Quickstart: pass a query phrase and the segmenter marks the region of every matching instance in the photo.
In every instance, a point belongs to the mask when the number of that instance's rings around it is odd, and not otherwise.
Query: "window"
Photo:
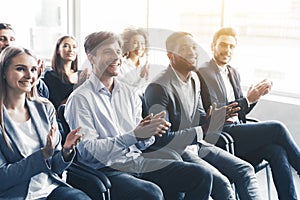
[[[168,60],[164,50],[165,38],[173,31],[185,31],[193,33],[207,54],[202,56],[203,61],[207,60],[211,54],[210,45],[214,32],[222,26],[234,26],[238,32],[238,44],[231,64],[240,71],[243,85],[247,87],[265,78],[271,79],[274,84],[272,93],[292,97],[300,98],[300,81],[298,77],[300,65],[300,58],[298,54],[300,50],[300,0],[279,0],[275,1],[269,0],[238,0],[196,0],[138,0],[124,1],[116,0],[104,1],[91,0],[87,1],[73,0],[62,1],[58,0],[29,0],[25,1],[11,0],[5,2],[7,7],[14,7],[13,13],[10,9],[3,9],[0,13],[0,17],[3,22],[11,23],[15,28],[17,36],[17,43],[35,50],[41,57],[50,61],[57,38],[64,33],[74,34],[80,45],[79,60],[81,67],[88,65],[83,46],[85,36],[95,31],[108,30],[120,33],[125,27],[132,25],[148,28],[150,36],[150,62],[161,66],[167,65]]]
[[[0,13],[0,18],[3,22],[12,24],[13,27],[16,33],[16,44],[34,50],[39,57],[44,59],[49,62],[53,54],[54,48],[56,41],[60,35],[67,33],[67,1],[55,0],[39,0],[41,1],[32,0],[22,1],[16,0],[5,1],[5,5],[8,8],[13,8],[11,9],[3,9]]]

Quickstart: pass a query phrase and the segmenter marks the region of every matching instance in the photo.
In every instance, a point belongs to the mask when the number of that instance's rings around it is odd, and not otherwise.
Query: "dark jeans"
[[[202,144],[202,145],[199,151],[199,156],[192,153],[186,151],[182,156],[185,161],[193,162],[210,169],[213,175],[213,187],[211,196],[216,200],[224,200],[235,199],[235,195],[232,189],[230,181],[234,183],[238,192],[240,199],[247,200],[256,200],[261,199],[259,192],[258,185],[253,167],[248,163],[239,158],[236,157],[220,148],[209,144],[207,145]]]
[[[110,170],[100,170],[108,175],[112,184],[111,192],[112,196],[112,199],[120,199],[137,200],[141,199],[146,200],[158,200],[162,199],[171,200],[182,199],[182,193],[184,193],[184,199],[191,200],[208,200],[211,192],[212,182],[212,176],[210,171],[197,164],[189,163],[181,161],[162,159],[151,159],[140,156],[139,158],[125,164],[113,165]]]
[[[275,186],[278,194],[279,199],[290,200],[297,199],[295,188],[291,171],[290,165],[296,170],[299,175],[300,171],[300,150],[286,127],[281,122],[275,121],[267,121],[265,122],[226,125],[223,130],[228,133],[234,138],[235,144],[235,152],[237,156],[249,162],[254,165],[264,159],[270,163]]]
[[[56,200],[60,199],[67,200],[91,200],[91,198],[86,194],[80,190],[73,188],[71,188],[67,186],[58,186],[57,188],[53,190],[47,198],[47,200]]]

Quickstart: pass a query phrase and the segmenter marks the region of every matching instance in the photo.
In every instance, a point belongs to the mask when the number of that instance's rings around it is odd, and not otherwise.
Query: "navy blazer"
[[[201,66],[197,72],[201,82],[201,94],[203,102],[204,108],[207,110],[214,101],[218,107],[226,105],[230,103],[227,98],[227,94],[224,82],[221,75],[218,67],[213,59],[208,62],[204,63],[202,67]],[[238,114],[240,120],[246,123],[246,115],[252,110],[256,103],[249,105],[248,106],[248,102],[244,96],[242,90],[240,83],[241,81],[240,76],[237,70],[229,65],[228,64],[229,78],[233,88],[235,97],[235,101],[238,102],[239,106],[241,109]]]
[[[156,114],[162,111],[166,111],[165,119],[171,123],[171,126],[167,133],[160,137],[156,137],[155,143],[149,148],[155,149],[167,146],[181,152],[188,146],[186,145],[195,144],[198,139],[198,141],[203,139],[203,133],[200,125],[204,124],[206,114],[203,108],[200,93],[200,83],[196,73],[192,72],[192,76],[191,78],[195,91],[193,115],[190,116],[185,103],[185,96],[181,93],[182,88],[178,84],[179,82],[173,69],[170,66],[151,83],[147,86],[144,96],[146,110],[147,108],[147,113],[151,113]]]
[[[63,184],[68,185],[59,178],[58,174],[60,174],[72,163],[64,161],[61,153],[60,134],[57,130],[57,143],[55,149],[54,155],[45,162],[41,149],[28,156],[25,155],[24,148],[21,138],[18,137],[14,126],[7,112],[5,107],[3,107],[3,114],[5,127],[5,131],[8,136],[13,151],[8,147],[5,141],[1,129],[0,132],[0,175],[1,179],[0,190],[0,199],[18,199],[23,200],[27,195],[29,185],[31,177],[32,177],[42,172],[47,173],[54,181],[60,185]],[[55,110],[52,104],[48,102],[43,103],[38,101],[34,101],[26,100],[31,119],[33,124],[33,128],[39,133],[40,148],[43,148],[46,144],[47,136],[53,123],[56,124]]]

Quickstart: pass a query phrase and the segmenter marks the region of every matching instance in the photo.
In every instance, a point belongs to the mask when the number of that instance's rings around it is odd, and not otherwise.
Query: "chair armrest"
[[[218,142],[222,142],[224,144],[227,151],[230,151],[231,147],[230,147],[234,142],[231,136],[230,137],[226,137],[230,135],[228,134],[224,132],[222,132],[220,133],[210,133],[205,136],[205,141],[206,141],[212,144],[217,144]]]
[[[260,120],[255,118],[249,117],[251,118],[247,117],[246,120],[248,122],[259,122]]]
[[[76,162],[73,162],[71,166],[74,168],[78,169],[79,170],[84,171],[95,176],[101,180],[104,185],[105,185],[106,189],[110,189],[111,187],[111,183],[109,179],[105,174],[98,170],[96,170],[90,167],[79,163],[75,161]]]
[[[82,190],[84,192],[93,199],[106,199],[106,193],[109,192],[104,183],[96,176],[92,174],[77,168],[71,165],[67,170],[67,178],[66,180],[68,184],[69,184],[75,188]]]

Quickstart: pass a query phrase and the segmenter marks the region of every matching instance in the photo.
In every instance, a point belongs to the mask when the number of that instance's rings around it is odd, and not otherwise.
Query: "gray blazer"
[[[72,162],[64,162],[62,157],[60,139],[59,139],[55,149],[54,155],[45,162],[41,149],[28,156],[25,156],[24,147],[21,139],[17,135],[13,124],[4,106],[3,109],[3,113],[5,128],[5,130],[11,142],[12,151],[10,150],[5,141],[1,129],[0,132],[0,175],[1,179],[0,188],[0,199],[11,199],[9,200],[24,199],[27,195],[28,189],[31,177],[32,177],[42,172],[48,173],[51,178],[60,185],[65,183],[59,178],[58,174],[61,174]],[[52,124],[56,124],[55,110],[51,103],[43,103],[36,101],[25,100],[32,120],[33,126],[39,135],[40,147],[44,147],[46,144],[46,139]],[[61,138],[59,131],[57,131],[58,137]]]
[[[185,96],[181,93],[182,88],[178,85],[179,83],[175,73],[170,65],[161,75],[150,84],[146,89],[144,98],[147,112],[155,114],[162,111],[166,111],[165,119],[171,123],[172,125],[166,134],[161,137],[156,137],[156,142],[149,148],[159,148],[165,146],[167,146],[178,151],[183,151],[187,145],[194,144],[198,140],[203,140],[202,128],[198,125],[203,125],[205,122],[205,118],[206,114],[203,108],[200,93],[200,83],[197,76],[193,71],[191,76],[195,91],[193,114],[190,116],[185,103]]]

